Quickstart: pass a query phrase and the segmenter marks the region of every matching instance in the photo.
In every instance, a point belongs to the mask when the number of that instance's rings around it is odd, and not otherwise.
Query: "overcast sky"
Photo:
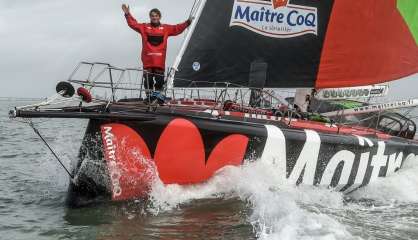
[[[125,2],[131,6],[131,11],[138,21],[148,21],[148,13],[151,8],[156,7],[162,11],[163,17],[162,21],[166,23],[179,23],[187,20],[194,0],[141,0],[135,1],[87,0],[19,0],[15,1],[5,0],[0,0],[0,97],[18,96],[23,97],[40,97],[53,95],[56,83],[67,78],[77,63],[83,60],[108,62],[116,66],[129,67],[139,66],[139,60],[140,42],[137,34],[127,26],[120,5]],[[172,63],[183,39],[183,35],[174,38],[170,38],[167,65]]]
[[[140,64],[139,60],[140,42],[137,34],[127,27],[121,8],[122,1],[106,0],[18,0],[14,1],[6,0],[0,0],[0,97],[43,97],[53,95],[56,83],[67,78],[77,63],[83,60],[108,62],[116,66],[134,67]],[[163,12],[163,23],[178,23],[186,20],[194,0],[130,0],[125,2],[131,6],[131,11],[138,21],[148,21],[148,11],[155,6]],[[395,82],[391,90],[392,96],[403,97],[418,96],[418,74],[408,80]],[[169,39],[167,66],[171,65],[185,35]]]

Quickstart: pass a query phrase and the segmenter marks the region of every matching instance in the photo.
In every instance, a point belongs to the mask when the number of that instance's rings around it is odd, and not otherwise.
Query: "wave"
[[[228,167],[223,169],[212,179],[206,183],[192,186],[166,185],[157,180],[154,184],[151,192],[152,210],[154,214],[175,209],[194,200],[216,198],[226,199],[231,198],[237,198],[244,202],[251,208],[251,212],[248,216],[248,221],[253,227],[256,236],[260,239],[357,239],[346,228],[342,223],[327,214],[323,213],[327,209],[344,208],[344,199],[341,193],[315,187],[298,187],[287,184],[278,178],[274,170],[260,162],[253,162],[240,167]]]

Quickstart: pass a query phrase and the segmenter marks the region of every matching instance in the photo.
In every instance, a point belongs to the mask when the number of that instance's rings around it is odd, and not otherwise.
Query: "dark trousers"
[[[144,86],[146,90],[149,90],[162,91],[164,86],[165,81],[165,77],[164,76],[165,72],[164,69],[156,68],[147,68],[149,69],[144,69],[143,77],[144,81]]]

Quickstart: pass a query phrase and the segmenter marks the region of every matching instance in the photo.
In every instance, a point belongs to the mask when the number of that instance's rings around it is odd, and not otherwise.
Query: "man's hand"
[[[129,14],[130,10],[129,5],[123,4],[122,7],[122,9],[125,14]]]
[[[189,27],[195,18],[194,16],[190,16],[188,20],[186,22],[188,23]]]

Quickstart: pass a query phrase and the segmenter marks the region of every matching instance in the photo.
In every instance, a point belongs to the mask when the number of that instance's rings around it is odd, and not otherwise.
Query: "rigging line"
[[[189,18],[193,16],[194,14],[195,9],[196,5],[196,4],[198,1],[199,0],[194,0],[194,2],[191,9],[189,14]],[[200,3],[200,0],[199,1]]]
[[[191,21],[195,21],[195,16],[197,12],[197,11],[201,4],[201,0],[194,0],[192,7],[189,13],[188,20],[194,19],[193,20]],[[167,86],[171,86],[173,84],[174,76],[176,70],[177,69],[173,68],[176,64],[177,66],[176,61],[178,60],[175,60],[175,61],[172,68],[171,66],[169,73],[167,77],[167,80],[169,80],[171,77],[171,73],[173,69],[173,76],[171,80],[170,81],[166,81],[167,82],[166,84]],[[188,36],[190,30],[189,26],[186,31],[186,34],[183,35],[183,40],[181,45],[183,46],[187,40],[187,36]],[[182,50],[180,50],[177,54],[177,58],[182,51]],[[193,25],[193,24],[194,23],[190,24]]]
[[[39,131],[34,125],[32,121],[29,121],[28,123],[29,125],[40,138],[48,148],[56,159],[67,173],[70,177],[70,179],[73,183],[74,180],[74,177],[66,167],[54,151],[44,138],[40,133]]]

